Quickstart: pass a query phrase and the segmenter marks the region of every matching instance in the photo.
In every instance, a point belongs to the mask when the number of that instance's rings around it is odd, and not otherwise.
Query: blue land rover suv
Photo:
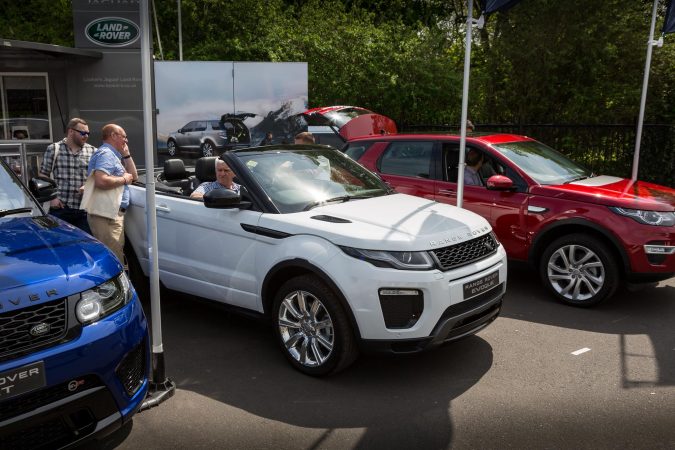
[[[147,393],[150,364],[148,326],[141,304],[120,263],[106,247],[86,233],[45,213],[41,204],[55,197],[56,187],[52,180],[32,178],[29,190],[0,158],[0,449],[57,448],[72,446],[115,430],[128,421],[141,405]]]

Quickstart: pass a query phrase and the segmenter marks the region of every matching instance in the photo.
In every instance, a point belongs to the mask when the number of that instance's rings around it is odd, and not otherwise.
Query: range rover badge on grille
[[[47,323],[43,322],[32,327],[29,332],[32,336],[37,337],[41,336],[48,333],[50,330],[50,325]]]

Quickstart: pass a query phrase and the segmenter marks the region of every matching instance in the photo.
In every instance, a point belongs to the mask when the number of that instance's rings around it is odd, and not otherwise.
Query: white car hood
[[[318,207],[306,212],[287,214],[263,214],[258,226],[295,235],[302,234],[314,235],[328,240],[335,244],[365,249],[397,251],[418,251],[444,247],[471,239],[489,233],[492,229],[486,220],[470,211],[418,197],[401,194],[396,194],[369,199],[355,200]],[[342,222],[319,220],[315,217],[325,216],[342,220]]]

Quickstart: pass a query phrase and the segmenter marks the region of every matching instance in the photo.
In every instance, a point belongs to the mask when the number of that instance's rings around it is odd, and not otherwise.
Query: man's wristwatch
[[[129,155],[124,156],[120,159],[128,159],[132,157],[130,153]]]

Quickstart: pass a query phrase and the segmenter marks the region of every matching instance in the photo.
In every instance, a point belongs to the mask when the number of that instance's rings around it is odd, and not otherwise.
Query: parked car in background
[[[250,132],[243,120],[256,114],[244,113],[238,114],[223,114],[220,119],[198,120],[189,122],[175,132],[171,133],[167,140],[167,151],[170,156],[175,156],[182,152],[197,152],[202,156],[213,156],[223,151],[250,146],[251,142]]]
[[[56,186],[52,180],[32,179],[31,194],[0,158],[0,449],[60,448],[77,444],[117,429],[128,422],[141,405],[147,392],[150,363],[148,325],[140,303],[120,263],[105,246],[86,233],[45,213],[40,204],[56,197]]]
[[[611,296],[623,280],[633,283],[660,281],[675,276],[675,190],[668,187],[593,173],[555,150],[531,138],[515,134],[474,134],[466,140],[467,151],[476,150],[485,158],[480,171],[482,185],[464,185],[463,207],[477,213],[488,220],[512,260],[528,261],[536,267],[542,281],[558,300],[576,306],[592,306]],[[460,136],[454,135],[416,134],[397,134],[350,139],[345,153],[376,173],[399,192],[454,205],[457,201],[457,184]]]
[[[330,106],[310,109],[300,114],[308,126],[308,131],[314,135],[316,144],[330,145],[338,149],[342,148],[349,139],[356,137],[396,133],[397,129],[394,121],[387,117],[364,108],[349,106]]]
[[[504,250],[495,238],[486,220],[469,211],[416,197],[395,193],[372,173],[331,147],[306,145],[270,146],[225,152],[221,157],[237,176],[242,192],[218,189],[204,195],[204,203],[188,196],[198,182],[215,180],[215,157],[198,159],[195,169],[184,168],[180,159],[169,160],[155,182],[157,219],[159,279],[167,288],[192,294],[271,320],[282,351],[295,368],[310,376],[335,373],[353,363],[359,349],[398,353],[418,352],[478,332],[498,316],[506,287],[507,268]],[[146,194],[142,172],[140,182],[131,187],[131,206],[126,215],[129,266],[135,283],[145,285],[149,259],[145,219]]]

